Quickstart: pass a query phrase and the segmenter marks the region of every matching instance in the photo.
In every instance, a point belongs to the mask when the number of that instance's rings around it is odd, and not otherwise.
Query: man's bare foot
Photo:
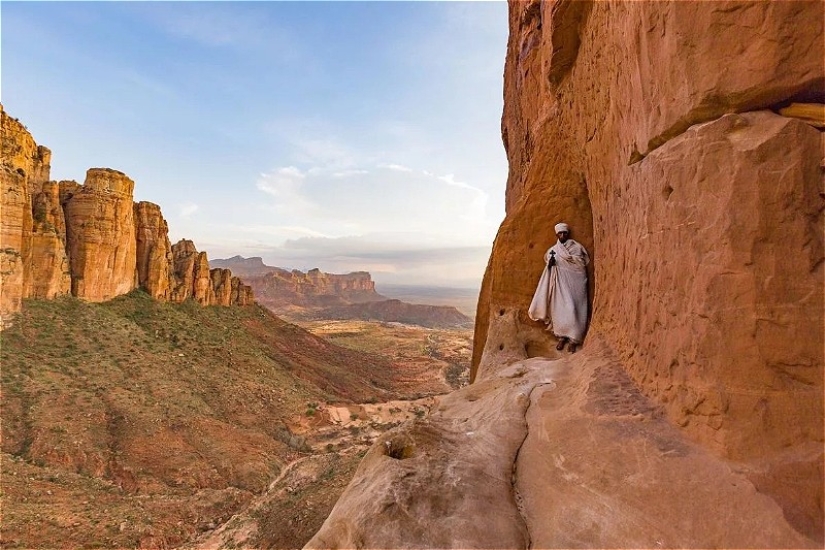
[[[568,348],[569,352],[571,353],[575,353],[577,350],[577,344],[571,342]]]
[[[560,351],[563,350],[568,341],[568,339],[563,337],[559,341],[556,347],[556,349]]]

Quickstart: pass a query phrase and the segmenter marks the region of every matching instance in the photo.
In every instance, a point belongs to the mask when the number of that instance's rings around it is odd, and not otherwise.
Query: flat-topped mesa
[[[246,305],[254,303],[253,291],[229,273],[212,280],[205,252],[199,254],[191,241],[179,248],[177,259],[168,238],[168,227],[157,204],[133,201],[134,181],[122,172],[108,168],[90,168],[83,184],[72,181],[49,181],[51,151],[38,145],[20,122],[8,116],[0,104],[0,146],[2,153],[0,160],[0,212],[0,329],[19,310],[24,298],[51,298],[70,293],[87,301],[104,301],[142,286],[154,299],[180,302],[190,297],[204,305]]]
[[[305,279],[315,286],[321,292],[327,292],[332,293],[346,291],[364,291],[369,292],[375,290],[375,284],[371,277],[370,273],[363,271],[352,272],[347,274],[332,274],[323,272],[317,267],[306,272]],[[297,270],[292,273],[299,279],[304,279],[304,274]]]

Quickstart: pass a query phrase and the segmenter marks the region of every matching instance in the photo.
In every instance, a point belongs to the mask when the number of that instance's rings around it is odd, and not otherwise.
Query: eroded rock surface
[[[441,398],[427,418],[414,421],[381,436],[364,458],[353,479],[317,535],[307,544],[306,548],[526,548],[528,535],[517,508],[512,488],[513,463],[526,434],[525,414],[531,389],[545,376],[537,370],[528,378],[526,368],[515,366],[497,378],[485,380]]]
[[[798,532],[784,516],[784,508],[757,488],[761,469],[724,460],[687,438],[685,433],[666,421],[661,406],[643,395],[605,344],[592,342],[588,352],[575,355],[548,353],[546,357],[519,361],[468,387],[441,398],[428,418],[415,421],[383,435],[366,455],[352,481],[322,527],[305,548],[694,548],[720,547],[813,548],[818,543]]]
[[[227,271],[216,278],[211,277],[206,252],[197,252],[190,240],[191,249],[180,253],[188,259],[181,259],[180,274],[176,272],[176,261],[168,237],[168,227],[158,205],[146,202],[133,203],[134,182],[122,172],[106,168],[91,168],[83,185],[73,181],[49,181],[51,150],[37,144],[22,123],[7,115],[0,104],[1,150],[0,177],[3,187],[0,204],[0,330],[19,311],[24,298],[52,298],[70,293],[89,302],[107,300],[140,287],[156,299],[179,302],[191,297],[203,305],[248,305],[254,302],[253,290]]]
[[[818,129],[825,93],[822,3],[683,2],[512,2],[505,74],[505,105],[502,126],[510,167],[507,188],[507,216],[498,233],[482,289],[477,316],[474,367],[479,379],[517,359],[542,354],[543,329],[524,314],[542,268],[542,255],[553,239],[550,227],[562,219],[573,226],[573,237],[592,251],[593,316],[590,335],[602,337],[641,391],[661,406],[668,419],[702,447],[723,457],[766,468],[760,489],[780,502],[789,516],[817,517],[819,521],[794,523],[801,531],[822,541],[823,381],[825,254],[823,250],[823,134]],[[820,453],[800,452],[792,469],[786,457],[814,445]],[[789,469],[808,480],[808,490],[799,489]]]
[[[825,97],[822,2],[596,2],[576,0],[510,1],[502,135],[509,162],[505,218],[498,232],[483,283],[476,318],[473,386],[454,395],[500,384],[532,384],[532,398],[526,412],[527,436],[514,464],[515,497],[495,502],[517,503],[527,528],[525,540],[510,539],[507,547],[747,547],[786,548],[821,547],[823,540],[823,385],[825,256],[823,234],[825,145],[820,122]],[[441,495],[422,488],[406,522],[389,531],[393,498],[420,486],[419,478],[437,472],[426,482],[438,487],[445,465],[422,461],[408,477],[388,470],[377,446],[310,547],[428,547],[437,544],[408,524],[441,522],[445,510],[431,511]],[[569,222],[575,238],[591,252],[592,325],[581,352],[556,360],[553,337],[525,315],[551,243],[555,222]],[[487,512],[472,527],[455,521],[455,538],[442,541],[446,546],[486,547]],[[455,498],[471,501],[487,489],[488,477],[480,475]],[[455,443],[453,428],[434,422],[431,447],[438,447],[440,437]],[[450,449],[469,465],[478,460],[469,445]],[[494,390],[507,402],[489,406],[516,407],[516,398],[501,386]],[[525,420],[513,415],[511,430],[524,434]],[[517,381],[503,382],[516,368],[528,371]],[[512,452],[507,444],[487,448],[489,454]],[[494,415],[487,408],[472,415]]]
[[[71,266],[73,295],[91,301],[104,301],[129,292],[137,287],[136,252],[136,240],[133,207],[134,182],[120,171],[102,168],[88,169],[84,185],[68,200],[65,207],[66,219],[67,245]]]

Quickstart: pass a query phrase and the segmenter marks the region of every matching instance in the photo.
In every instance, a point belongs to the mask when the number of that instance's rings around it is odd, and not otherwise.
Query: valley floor
[[[472,331],[443,331],[409,326],[360,322],[310,323],[305,329],[286,322],[257,306],[226,308],[162,304],[139,292],[104,303],[91,304],[72,299],[28,302],[14,326],[0,333],[0,360],[2,364],[2,547],[7,548],[145,548],[245,546],[264,548],[299,548],[318,530],[374,438],[405,421],[426,416],[435,397],[467,382]]]

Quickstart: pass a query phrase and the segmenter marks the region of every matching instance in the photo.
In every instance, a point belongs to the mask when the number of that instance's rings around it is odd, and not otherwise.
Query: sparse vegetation
[[[68,297],[48,301],[28,300],[14,326],[0,333],[2,407],[3,548],[181,546],[237,512],[276,477],[286,463],[318,453],[338,457],[401,421],[371,423],[368,415],[354,413],[354,424],[331,434],[332,439],[320,440],[309,427],[328,421],[320,412],[327,403],[379,403],[398,398],[406,399],[445,392],[444,363],[415,354],[427,330],[377,326],[365,322],[340,339],[330,332],[321,336],[345,347],[330,344],[258,307],[226,308],[156,302],[140,290],[106,303],[92,304]],[[359,447],[343,462],[318,472],[330,481],[290,495],[294,503],[311,494],[326,505],[305,513],[295,526],[272,519],[256,546],[275,546],[278,539],[288,546],[301,546],[323,520],[366,449]],[[455,332],[440,351],[446,357],[468,357],[469,332]],[[283,519],[295,510],[281,508],[274,515]]]

